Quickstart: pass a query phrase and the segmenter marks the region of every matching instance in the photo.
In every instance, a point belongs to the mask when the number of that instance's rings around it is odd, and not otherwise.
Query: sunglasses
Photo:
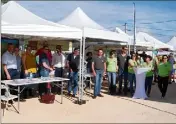
[[[164,58],[162,59],[166,59],[168,58]]]

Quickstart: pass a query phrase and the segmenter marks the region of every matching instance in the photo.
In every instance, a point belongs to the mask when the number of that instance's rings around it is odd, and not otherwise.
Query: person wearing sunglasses
[[[120,54],[117,55],[117,64],[119,68],[118,69],[118,75],[119,87],[118,94],[120,95],[122,92],[122,83],[124,83],[124,87],[123,92],[124,90],[124,95],[127,95],[128,87],[127,89],[128,84],[127,79],[128,81],[128,61],[130,57],[127,55],[128,50],[126,46],[123,46]]]
[[[168,58],[165,54],[164,56],[163,54],[162,61],[163,62],[159,63],[158,68],[158,76],[159,74],[158,81],[158,86],[160,91],[162,95],[161,98],[164,98],[166,94],[168,85],[169,83],[169,76],[172,69],[172,67],[170,63],[168,62]]]
[[[137,67],[137,60],[136,62],[137,58],[136,54],[132,54],[130,61],[129,59],[128,72],[128,78],[130,85],[130,92],[132,97],[134,92],[133,84],[135,84],[135,88],[136,86],[136,79],[135,74],[133,68],[133,67]]]
[[[39,69],[40,71],[39,72],[41,77],[49,77],[50,70],[51,71],[53,71],[52,66],[51,68],[49,60],[47,56],[47,55],[49,51],[49,50],[48,46],[44,46],[43,49],[43,53],[39,55],[39,66],[40,64]],[[48,93],[48,89],[50,89],[50,84],[44,84],[46,83],[42,84],[39,84],[39,95],[41,96],[47,93]]]

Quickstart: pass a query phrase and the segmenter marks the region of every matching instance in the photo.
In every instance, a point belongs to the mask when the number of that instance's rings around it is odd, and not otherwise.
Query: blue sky
[[[133,1],[79,1],[18,1],[18,3],[30,11],[39,16],[46,19],[51,21],[58,22],[69,14],[75,9],[79,7],[91,18],[98,23],[104,27],[110,29],[114,29],[116,26],[124,30],[124,24],[127,23],[127,29],[132,31],[130,31],[126,32],[129,34],[133,34]],[[143,1],[145,2],[139,1],[135,1],[136,5],[136,23],[137,31],[142,31],[147,33],[164,42],[168,42],[172,37],[172,36],[176,35],[176,21],[173,21],[161,23],[154,23],[156,22],[172,20],[176,20],[176,1]],[[152,23],[150,24],[140,24],[142,23]]]

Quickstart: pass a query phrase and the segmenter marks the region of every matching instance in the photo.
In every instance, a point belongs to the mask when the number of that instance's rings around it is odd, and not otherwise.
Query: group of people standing
[[[110,51],[108,59],[103,56],[103,50],[99,48],[97,56],[93,57],[92,58],[92,53],[88,53],[87,63],[88,61],[87,68],[88,72],[92,72],[95,78],[94,83],[95,81],[94,94],[94,99],[98,96],[103,97],[100,92],[103,79],[103,75],[104,77],[106,73],[107,72],[109,88],[109,94],[113,95],[118,94],[122,94],[122,84],[124,84],[123,91],[124,95],[127,95],[128,91],[130,92],[131,96],[133,96],[135,90],[136,84],[136,80],[135,73],[133,69],[133,67],[145,67],[149,68],[148,72],[146,73],[145,86],[145,90],[148,97],[150,97],[151,90],[152,84],[154,78],[154,74],[157,74],[158,83],[158,87],[161,93],[161,97],[164,98],[166,94],[169,81],[171,74],[173,71],[173,64],[168,60],[168,56],[166,55],[163,56],[161,61],[159,63],[157,59],[158,58],[153,58],[150,56],[145,54],[145,52],[141,55],[135,53],[131,53],[131,55],[128,54],[128,50],[127,47],[122,47],[121,52],[122,53],[117,54],[117,58],[116,55],[116,51]],[[118,92],[116,86],[116,85],[118,81],[119,85]]]
[[[20,50],[19,48],[14,46],[14,44],[10,43],[8,43],[7,50],[2,56],[2,64],[5,76],[7,80],[19,79],[26,78],[49,77],[49,73],[54,70],[55,70],[55,77],[63,77],[63,74],[64,68],[69,68],[69,73],[70,71],[69,78],[71,79],[68,84],[68,90],[69,94],[73,89],[73,96],[75,96],[77,91],[78,78],[79,58],[79,49],[75,49],[74,52],[69,55],[67,59],[66,58],[64,54],[62,52],[62,47],[59,45],[56,46],[56,52],[52,55],[47,43],[48,42],[44,42],[43,47],[38,50],[34,55],[32,52],[32,47],[29,45],[27,45],[26,50],[22,55],[19,54]],[[50,83],[46,84],[42,83],[44,84],[34,85],[28,85],[23,92],[23,98],[27,98],[29,96],[34,96],[36,93],[36,91],[39,91],[39,95],[41,96],[44,94],[48,93],[48,89],[52,89]],[[60,93],[60,88],[58,88],[54,87],[56,93]],[[37,62],[37,58],[38,56],[39,60]]]
[[[150,96],[151,89],[154,76],[157,74],[158,84],[159,89],[162,93],[162,97],[165,97],[170,77],[173,67],[172,63],[168,60],[168,58],[165,54],[159,62],[156,58],[152,59],[152,57],[148,55],[144,54],[140,56],[135,53],[128,54],[128,48],[123,46],[120,53],[116,55],[116,51],[110,51],[108,59],[103,56],[104,54],[102,49],[98,50],[97,56],[93,57],[91,56],[94,55],[90,52],[86,55],[88,56],[87,60],[87,72],[92,73],[95,78],[94,83],[95,81],[94,90],[94,100],[97,96],[102,97],[104,96],[101,93],[101,89],[103,78],[107,73],[109,85],[109,94],[113,95],[118,94],[122,94],[127,95],[129,90],[132,97],[135,90],[136,85],[136,81],[135,74],[133,68],[138,66],[147,67],[151,69],[146,73],[145,88],[147,95]],[[59,45],[56,46],[56,52],[52,55],[47,43],[48,42],[44,42],[42,49],[37,50],[36,54],[32,54],[32,47],[28,45],[25,52],[20,57],[19,53],[20,49],[18,47],[14,47],[14,45],[9,42],[7,50],[2,56],[2,63],[5,74],[7,80],[24,78],[28,78],[32,76],[32,78],[41,77],[49,77],[49,73],[55,69],[55,77],[63,77],[63,72],[65,68],[69,68],[69,74],[68,91],[68,95],[75,97],[77,93],[78,87],[78,75],[80,60],[79,49],[77,48],[74,49],[73,53],[69,54],[67,58],[65,56],[62,52],[62,47]],[[40,90],[39,91],[40,96],[48,92],[47,88],[51,88],[51,84],[41,84],[37,85],[31,85],[26,88],[26,93],[33,94],[32,92],[36,90]],[[116,87],[117,81],[119,84],[118,93]],[[56,89],[57,94],[60,92],[60,88]],[[36,60],[37,56],[39,57],[39,61]],[[124,84],[124,87],[121,85]]]

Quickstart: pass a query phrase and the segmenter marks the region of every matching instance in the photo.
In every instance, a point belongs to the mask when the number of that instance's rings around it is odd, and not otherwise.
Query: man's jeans
[[[130,93],[132,94],[134,91],[133,86],[133,82],[135,85],[135,89],[136,87],[136,79],[135,74],[129,73],[128,74],[128,78],[130,85]]]
[[[116,72],[108,72],[108,77],[109,87],[112,83],[113,86],[116,85]]]
[[[18,69],[8,69],[9,75],[10,75],[12,80],[15,79],[20,79],[20,73],[16,70]]]
[[[39,85],[39,91],[40,97],[43,93],[47,93],[48,92],[47,85],[46,83],[42,83],[40,84]],[[40,69],[40,76],[45,77],[49,77],[49,71],[42,69]]]
[[[128,77],[128,72],[124,71],[123,69],[119,69],[118,75],[119,81],[119,92],[123,91],[122,90],[122,84],[124,80],[124,91],[126,94],[128,90],[127,85],[128,87],[128,81],[127,83]]]
[[[146,77],[145,82],[145,90],[148,96],[150,93],[153,79],[153,76],[149,76],[151,77]]]
[[[55,77],[63,77],[63,68],[57,68],[56,66],[55,71]]]
[[[73,94],[76,95],[78,88],[78,72],[70,72],[69,74],[69,78],[70,80],[68,82],[68,91],[70,94],[72,90],[73,92]]]
[[[95,81],[94,92],[94,96],[96,96],[100,94],[101,88],[102,83],[103,75],[104,70],[95,70],[96,74]]]
[[[56,66],[55,71],[55,77],[63,77],[63,68],[57,68]],[[54,91],[52,92],[59,93],[60,93],[61,89],[60,87],[54,86],[53,85],[53,89]],[[56,82],[59,84],[61,84],[61,82]]]
[[[116,76],[117,76],[116,72],[108,72],[108,77],[109,87],[110,93],[115,93],[116,89]]]

